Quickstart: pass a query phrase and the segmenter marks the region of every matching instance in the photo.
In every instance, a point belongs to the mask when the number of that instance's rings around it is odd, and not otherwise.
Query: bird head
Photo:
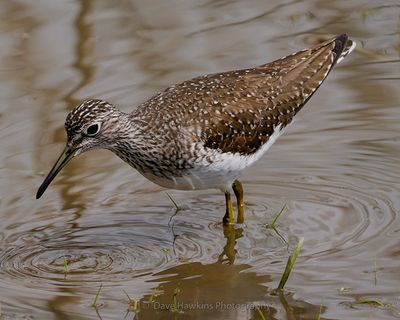
[[[89,150],[100,148],[106,148],[110,146],[110,140],[118,122],[118,118],[121,112],[106,101],[95,99],[91,99],[82,103],[72,110],[67,116],[65,123],[65,128],[67,135],[67,143],[65,148],[53,167],[39,188],[36,197],[37,199],[41,197],[49,185],[56,176],[72,158]]]

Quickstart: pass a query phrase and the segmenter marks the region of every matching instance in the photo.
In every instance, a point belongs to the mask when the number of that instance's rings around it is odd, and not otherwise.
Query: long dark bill
[[[74,150],[67,146],[63,151],[62,153],[49,173],[39,188],[36,195],[36,199],[39,199],[56,176],[65,166],[74,156]]]

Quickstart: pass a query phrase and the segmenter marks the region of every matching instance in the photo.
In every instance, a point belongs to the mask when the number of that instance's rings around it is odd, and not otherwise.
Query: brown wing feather
[[[290,123],[296,113],[300,110],[326,77],[335,60],[333,52],[336,43],[332,41],[311,50],[304,50],[293,55],[259,67],[252,72],[249,77],[263,71],[272,76],[267,83],[261,79],[257,89],[257,97],[263,97],[262,106],[253,104],[254,98],[243,95],[236,103],[230,105],[232,116],[226,116],[218,121],[218,131],[209,132],[204,146],[219,149],[225,152],[245,154],[252,154],[268,141],[277,126],[284,127]],[[220,138],[223,133],[223,139]]]
[[[343,35],[310,49],[303,50],[270,63],[254,68],[209,75],[198,77],[169,88],[138,107],[136,111],[146,123],[157,123],[159,119],[153,115],[157,114],[163,117],[163,123],[169,123],[173,126],[182,128],[204,143],[205,147],[216,149],[226,152],[245,154],[251,154],[257,151],[270,137],[278,125],[285,126],[291,122],[294,116],[308,100],[323,81],[346,47],[347,37]]]

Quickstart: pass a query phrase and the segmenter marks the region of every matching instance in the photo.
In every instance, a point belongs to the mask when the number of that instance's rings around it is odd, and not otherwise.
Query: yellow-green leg
[[[235,194],[237,202],[238,215],[237,216],[237,223],[243,223],[244,221],[244,205],[243,188],[242,184],[239,180],[235,180],[232,185],[233,190]]]
[[[231,195],[229,191],[225,191],[226,208],[226,212],[223,218],[223,224],[225,225],[234,224],[234,217],[233,208],[231,200]]]

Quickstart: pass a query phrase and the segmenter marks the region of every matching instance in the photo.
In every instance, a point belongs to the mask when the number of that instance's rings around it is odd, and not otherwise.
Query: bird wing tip
[[[338,55],[338,57],[336,63],[340,63],[345,57],[353,51],[356,46],[356,42],[350,39],[347,34],[341,34],[335,38],[335,47],[333,51]]]

